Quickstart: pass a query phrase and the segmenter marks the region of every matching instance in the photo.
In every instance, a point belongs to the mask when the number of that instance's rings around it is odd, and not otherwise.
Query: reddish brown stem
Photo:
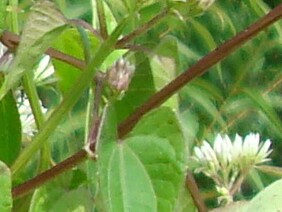
[[[225,58],[261,31],[282,17],[282,3],[265,16],[259,20],[243,31],[238,34],[230,40],[227,41],[222,45],[208,54],[190,68],[188,69],[167,85],[161,90],[155,94],[146,102],[138,108],[124,121],[120,124],[118,129],[120,137],[124,137],[135,125],[139,121],[143,115],[147,113],[151,110],[159,106],[163,103],[185,85],[192,80],[206,72],[210,68],[217,63]]]
[[[83,70],[86,66],[86,65],[84,61],[79,59],[63,53],[59,51],[52,48],[49,48],[45,53],[54,59],[57,59],[61,61],[65,62],[79,69]],[[20,41],[20,36],[17,35],[7,31],[6,31],[4,32],[3,32],[0,38],[0,41],[11,50],[14,52]]]
[[[207,209],[205,205],[202,197],[201,197],[199,189],[192,173],[190,172],[188,172],[186,176],[186,186],[188,187],[194,202],[194,203],[197,207],[199,211],[200,212],[207,212]]]
[[[13,188],[12,193],[13,198],[16,198],[22,195],[26,194],[41,185],[57,176],[62,173],[72,168],[87,158],[87,154],[85,150],[80,150],[75,154],[48,170],[38,175],[32,179],[20,185]]]

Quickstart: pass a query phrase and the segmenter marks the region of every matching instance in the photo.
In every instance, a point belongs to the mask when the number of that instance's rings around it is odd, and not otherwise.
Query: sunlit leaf
[[[248,212],[251,211],[261,212],[270,211],[279,211],[282,207],[282,200],[281,202],[282,194],[282,180],[278,180],[267,187],[257,195],[250,201],[249,205],[244,211]]]
[[[73,29],[68,29],[63,32],[56,40],[52,46],[54,48],[60,51],[61,52],[82,60],[84,60],[84,52],[83,45],[81,40],[80,35],[77,30],[72,28]],[[58,76],[59,80],[58,82],[61,90],[64,93],[69,90],[81,73],[82,70],[79,70],[79,69],[72,66],[67,63],[54,59],[53,58],[53,63],[55,70],[55,74]],[[88,32],[88,36],[90,43],[91,46],[89,47],[92,51],[94,53],[97,49],[100,44],[100,40],[96,37],[89,33]]]
[[[19,117],[19,115],[16,103],[13,96],[12,92],[8,92],[8,93],[0,102],[0,156],[0,160],[4,161],[6,164],[11,165],[19,154],[21,146],[21,125]]]

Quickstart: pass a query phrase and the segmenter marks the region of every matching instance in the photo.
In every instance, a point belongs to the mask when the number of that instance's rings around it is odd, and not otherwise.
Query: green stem
[[[77,29],[80,35],[81,40],[83,45],[84,53],[84,57],[87,65],[91,59],[91,54],[92,56],[91,51],[92,53],[91,45],[89,40],[88,35],[84,28],[78,25],[77,24]]]
[[[111,52],[119,36],[122,32],[127,20],[126,18],[122,23],[121,22],[112,34],[100,47],[97,51],[95,55],[88,64],[86,69],[81,75],[74,85],[70,89],[62,103],[58,107],[47,121],[43,127],[34,138],[34,139],[30,146],[23,150],[22,154],[18,157],[11,169],[13,175],[17,174],[26,164],[29,160],[36,152],[43,145],[50,135],[56,128],[59,123],[77,101],[83,93],[85,89],[89,86],[92,81],[95,72]]]
[[[19,27],[18,20],[18,11],[17,13],[18,7],[18,0],[9,0],[10,11],[10,15],[11,25],[10,24],[11,31],[17,34],[19,34],[19,29],[18,25]]]
[[[100,33],[104,40],[105,39],[108,37],[107,25],[106,22],[106,18],[104,10],[103,1],[101,0],[96,0],[97,13],[99,22]]]
[[[34,84],[33,79],[33,75],[30,71],[28,73],[24,75],[23,80],[24,89],[27,95],[29,103],[30,103],[32,112],[35,119],[36,125],[39,130],[43,124],[44,120],[44,118],[39,101],[39,98],[37,94],[36,87]],[[11,31],[17,34],[19,34],[18,16],[18,0],[10,0],[9,3],[11,7],[11,11],[10,15],[11,19]],[[49,161],[50,157],[50,148],[47,142],[46,143],[42,148],[41,151],[41,155],[39,167],[39,171],[46,169],[48,166]]]
[[[38,96],[35,83],[33,81],[33,73],[29,71],[23,76],[23,84],[25,92],[27,95],[31,108],[35,121],[38,130],[40,130],[41,129],[44,123],[44,116],[42,111],[41,108],[40,100]],[[48,168],[50,159],[51,158],[50,151],[50,146],[46,141],[44,145],[41,149],[40,156],[39,170],[37,171],[41,172],[47,168]]]

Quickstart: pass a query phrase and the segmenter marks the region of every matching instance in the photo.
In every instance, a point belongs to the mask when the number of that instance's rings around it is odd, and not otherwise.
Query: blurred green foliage
[[[274,150],[271,156],[272,160],[269,164],[281,166],[282,136],[282,107],[281,88],[282,76],[281,72],[282,62],[282,24],[278,21],[211,69],[201,77],[194,80],[183,88],[163,105],[164,107],[150,116],[159,117],[157,121],[151,120],[146,123],[141,122],[145,136],[128,138],[129,145],[114,146],[110,149],[115,160],[108,162],[106,157],[97,169],[96,165],[82,164],[46,186],[36,191],[31,201],[31,212],[54,207],[53,202],[60,208],[68,207],[72,210],[79,204],[80,199],[67,206],[63,202],[70,201],[82,192],[89,198],[83,202],[85,210],[93,210],[92,198],[96,193],[98,178],[96,171],[107,169],[107,165],[115,165],[114,172],[118,173],[122,170],[116,167],[123,163],[122,157],[127,158],[124,168],[132,178],[135,174],[129,162],[135,155],[134,163],[139,164],[137,171],[143,174],[137,176],[146,183],[146,191],[156,190],[156,199],[151,205],[159,204],[158,208],[166,207],[181,208],[184,212],[188,206],[181,206],[184,200],[194,206],[187,191],[177,190],[182,182],[169,184],[171,190],[175,190],[174,196],[159,192],[166,189],[164,181],[169,181],[171,172],[159,168],[160,174],[149,168],[163,162],[171,163],[175,170],[179,157],[182,163],[191,156],[192,148],[206,139],[212,141],[217,133],[225,133],[233,137],[237,133],[243,136],[251,132],[258,132],[264,140],[269,137],[272,141]],[[182,72],[186,70],[204,56],[263,16],[280,1],[271,0],[218,0],[206,11],[201,10],[194,1],[187,2],[179,1],[139,1],[105,0],[103,4],[105,10],[107,30],[111,33],[115,27],[127,17],[131,17],[123,31],[122,37],[127,35],[169,7],[169,12],[151,28],[130,41],[122,51],[114,51],[102,65],[103,71],[122,56],[135,65],[136,71],[128,90],[120,101],[115,102],[116,117],[112,121],[122,122],[150,97]],[[82,148],[87,138],[87,125],[90,118],[89,106],[92,102],[91,90],[83,91],[76,104],[58,124],[49,139],[51,156],[48,162],[58,163]],[[46,120],[65,98],[72,98],[64,95],[67,91],[74,86],[82,72],[58,61],[53,61],[55,74],[48,77],[47,82],[36,84],[40,98],[49,111]],[[53,47],[67,54],[83,59],[87,57],[85,43],[89,41],[92,57],[103,40],[99,36],[87,34],[86,42],[74,27],[53,38]],[[69,19],[83,19],[99,31],[99,27],[95,1],[63,0],[54,0],[60,11]],[[263,174],[255,171],[246,181],[236,199],[248,199],[275,180],[275,176]],[[215,206],[217,193],[210,181],[201,175],[197,175],[197,182],[210,207]],[[39,157],[34,153],[27,166],[12,182],[18,184],[35,175]],[[24,27],[29,10],[34,2],[27,0],[20,0],[19,5],[20,11],[18,15],[20,30]],[[166,143],[159,158],[150,157],[150,151],[159,146],[159,142]],[[158,137],[148,147],[139,141],[153,138],[146,134],[153,134]],[[171,125],[176,138],[171,137],[169,129],[157,131],[166,124]],[[118,189],[128,189],[119,177],[120,187],[113,191],[116,194],[120,193]],[[149,151],[142,154],[136,150],[138,145]],[[179,179],[183,179],[184,170],[178,170]],[[6,30],[12,20],[9,16],[6,21]],[[116,179],[112,178],[102,184],[114,183]],[[37,202],[41,196],[45,196],[43,204]],[[123,200],[132,203],[129,195]],[[14,81],[11,87],[19,86]],[[173,150],[179,146],[184,149]],[[113,172],[102,173],[107,176]],[[173,139],[181,143],[173,143]],[[125,147],[125,153],[120,150]],[[51,192],[52,196],[46,197]],[[150,177],[148,181],[146,174]]]

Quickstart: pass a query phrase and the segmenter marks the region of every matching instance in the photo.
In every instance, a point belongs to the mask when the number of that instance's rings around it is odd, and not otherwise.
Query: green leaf
[[[99,208],[106,211],[171,211],[174,209],[181,187],[184,183],[186,167],[186,147],[178,121],[175,115],[170,108],[164,107],[152,112],[143,118],[134,129],[128,138],[123,141],[116,141],[113,136],[106,136],[112,131],[101,131],[101,136],[105,134],[105,138],[101,137],[98,146],[98,162],[97,162],[99,177],[99,194],[96,199],[100,203]],[[108,118],[109,122],[113,120]]]
[[[282,200],[281,202],[282,196],[282,180],[278,180],[267,187],[252,199],[248,206],[244,211],[248,212],[251,211],[261,212],[270,211],[279,211],[282,207]]]
[[[97,198],[97,205],[101,210],[110,212],[113,211],[117,212],[120,211],[157,211],[157,204],[151,184],[150,179],[146,172],[146,171],[133,151],[129,148],[125,142],[117,144],[117,133],[116,131],[117,127],[114,107],[111,105],[107,105],[104,110],[100,127],[100,131],[97,146],[97,150],[98,160],[97,164],[99,183],[99,192]],[[87,176],[91,179],[96,173],[91,173]]]
[[[98,164],[100,177],[99,181],[100,183],[100,199],[103,205],[101,209],[105,211],[112,212],[149,211],[147,212],[157,211],[157,201],[154,192],[151,180],[144,166],[134,151],[126,143],[122,142],[123,143],[108,143],[100,153]],[[155,140],[154,138],[148,142]]]
[[[194,212],[198,211],[197,207],[194,204],[194,202],[191,196],[191,195],[188,190],[187,186],[184,183],[181,187],[179,194],[179,196],[176,205],[174,209],[175,212]]]
[[[32,70],[42,55],[47,49],[51,44],[54,39],[65,29],[66,25],[66,21],[62,14],[60,13],[52,2],[45,0],[37,2],[32,8],[30,15],[29,15],[23,30],[20,43],[16,53],[16,56],[9,68],[8,74],[0,91],[0,99],[2,99],[7,92],[16,85],[22,76],[26,71]]]
[[[21,125],[18,112],[16,103],[13,97],[13,96],[12,92],[9,92],[0,102],[0,156],[0,160],[4,161],[6,164],[10,165],[14,162],[18,155],[20,151],[21,143]]]
[[[71,211],[78,211],[76,212],[85,211],[90,211],[93,206],[93,201],[91,198],[90,192],[86,189],[81,187],[77,189],[69,190],[55,183],[51,183],[47,185],[40,188],[36,190],[32,198],[30,207],[29,212],[48,211],[56,211],[60,212]]]
[[[52,46],[54,48],[60,51],[61,52],[79,59],[83,60],[84,58],[84,51],[83,46],[79,32],[75,29],[71,28],[73,29],[68,29],[63,32],[58,38]],[[70,88],[78,78],[82,71],[78,69],[67,63],[54,59],[52,61],[55,69],[55,73],[56,75],[59,79],[58,84],[62,92],[64,93],[70,89]],[[88,33],[88,37],[91,45],[90,47],[93,53],[94,52],[95,52],[100,44],[100,43],[99,39],[92,34]]]
[[[155,90],[154,81],[152,74],[152,71],[150,65],[149,59],[142,53],[136,53],[135,55],[135,59],[136,69],[128,90],[125,94],[121,101],[117,101],[115,104],[116,109],[117,113],[117,119],[118,123],[119,123],[125,119],[129,115],[138,107],[142,104],[153,94]]]
[[[144,164],[153,183],[154,188],[158,201],[158,211],[169,211],[174,208],[177,200],[180,187],[182,186],[185,178],[187,160],[188,156],[187,151],[187,146],[185,142],[179,122],[174,112],[169,108],[165,107],[161,107],[144,116],[143,118],[136,126],[130,134],[133,138],[138,135],[136,139],[128,143],[130,146],[137,154],[140,159]],[[147,142],[145,138],[141,139],[145,135],[155,136],[156,140],[151,139]],[[162,141],[157,139],[164,139]]]
[[[0,211],[3,212],[8,212],[12,210],[12,203],[11,182],[11,174],[9,169],[1,160],[0,162]]]

